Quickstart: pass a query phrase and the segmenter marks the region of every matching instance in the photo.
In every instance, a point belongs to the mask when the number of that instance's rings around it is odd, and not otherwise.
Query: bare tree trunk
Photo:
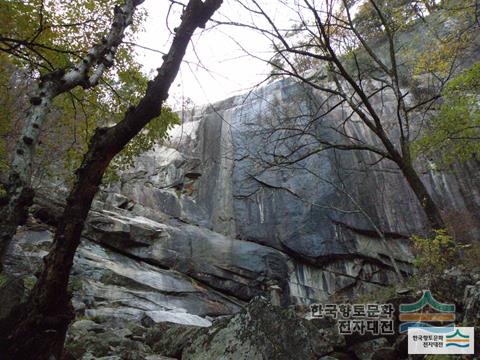
[[[27,214],[27,210],[33,199],[33,192],[31,185],[32,166],[36,148],[38,144],[42,127],[54,98],[79,86],[86,89],[96,86],[106,69],[112,66],[116,52],[124,36],[125,31],[132,22],[135,9],[145,0],[126,0],[123,6],[116,7],[113,21],[109,32],[100,43],[90,48],[87,55],[71,69],[59,69],[43,76],[40,80],[36,92],[30,99],[32,105],[20,138],[17,143],[7,186],[8,202],[0,210],[0,270],[4,255],[18,225],[23,223]]]
[[[52,250],[44,259],[45,267],[26,304],[14,310],[4,324],[0,324],[2,335],[11,331],[9,338],[4,338],[0,345],[0,353],[6,354],[8,360],[29,359],[48,360],[52,354],[56,359],[60,359],[66,332],[69,324],[74,317],[74,313],[70,304],[70,296],[67,291],[68,280],[76,249],[79,244],[84,221],[89,211],[91,203],[100,183],[104,171],[113,155],[112,151],[101,145],[106,140],[102,135],[106,131],[97,131],[93,139],[82,165],[77,174],[77,180],[68,199],[67,204],[56,232]],[[12,329],[7,329],[3,326],[11,326],[11,322],[17,325]]]
[[[26,303],[14,309],[7,320],[0,324],[0,353],[4,360],[48,360],[61,358],[65,336],[69,323],[74,318],[67,288],[69,276],[76,250],[80,242],[80,236],[94,197],[100,185],[102,177],[112,158],[151,120],[160,114],[163,102],[167,99],[169,89],[177,74],[189,42],[196,28],[203,26],[220,6],[223,0],[190,0],[183,13],[181,25],[176,29],[176,33],[169,51],[154,80],[150,82],[145,95],[137,106],[126,113],[124,119],[112,128],[98,128],[77,172],[76,180],[68,198],[67,203],[56,231],[52,250],[45,258],[45,267]]]
[[[23,186],[23,182],[17,174],[12,173],[9,178],[9,180],[5,187],[8,195],[9,195],[7,202],[0,210],[0,274],[2,271],[3,258],[14,235],[15,235],[17,226],[23,224],[27,217],[26,209],[32,204],[33,196],[33,190],[28,186]]]
[[[346,19],[337,14],[335,2],[325,2],[324,7],[319,7],[317,1],[303,0],[301,8],[309,11],[314,22],[308,22],[300,15],[300,21],[306,32],[307,39],[311,37],[315,39],[312,48],[298,44],[290,45],[288,37],[276,24],[257,0],[251,0],[255,7],[252,12],[262,15],[271,27],[272,31],[258,30],[271,39],[273,47],[285,63],[280,65],[270,59],[266,61],[282,74],[291,76],[319,91],[335,96],[339,96],[340,100],[332,109],[345,102],[360,119],[364,126],[371,131],[381,144],[364,139],[357,139],[346,131],[345,122],[352,121],[350,116],[334,131],[345,139],[337,143],[320,140],[321,147],[332,148],[348,151],[369,151],[394,162],[399,168],[421,204],[432,229],[444,228],[445,226],[439,206],[435,203],[412,165],[408,147],[410,140],[410,117],[405,98],[408,93],[401,92],[400,79],[402,65],[398,64],[398,46],[395,42],[395,30],[375,0],[370,0],[377,18],[383,25],[383,34],[388,41],[389,61],[384,61],[369,45],[357,29],[349,9],[350,1],[343,1]],[[325,82],[312,80],[303,76],[296,66],[295,61],[288,57],[288,54],[326,61],[325,69],[336,86],[332,87]],[[386,120],[374,106],[373,95],[384,87],[392,89],[397,101],[397,124]],[[351,51],[356,69],[352,70],[342,53],[342,38],[349,39],[349,31],[359,42],[358,49],[365,50],[373,66],[367,73],[359,63],[356,51]],[[378,89],[373,92],[363,85],[373,79],[380,82]],[[397,140],[393,136],[394,132],[389,131],[393,124],[400,135]],[[397,151],[397,142],[401,146],[402,152]],[[345,39],[349,49],[355,41],[351,44]],[[437,96],[433,96],[430,101],[436,100]],[[251,28],[257,28],[253,25],[246,25]],[[346,35],[337,36],[345,31]],[[312,154],[319,152],[315,149]]]
[[[433,230],[446,228],[446,226],[443,220],[441,212],[439,208],[431,196],[428,192],[424,184],[420,178],[416,170],[414,169],[412,164],[407,162],[399,162],[398,165],[402,173],[409,184],[415,195],[419,201],[431,226]]]

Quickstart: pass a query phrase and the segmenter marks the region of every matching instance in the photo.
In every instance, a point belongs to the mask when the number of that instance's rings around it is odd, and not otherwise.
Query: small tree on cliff
[[[16,307],[9,316],[0,325],[0,352],[6,360],[40,360],[61,359],[64,340],[69,323],[74,317],[67,288],[69,276],[76,250],[80,242],[81,231],[95,195],[99,188],[103,176],[112,159],[153,119],[160,115],[163,104],[167,98],[170,87],[176,76],[192,35],[197,28],[204,27],[206,23],[221,4],[223,0],[190,0],[184,8],[179,27],[175,29],[175,35],[169,50],[155,78],[149,82],[145,93],[137,105],[130,108],[116,125],[109,127],[97,128],[83,157],[82,163],[76,172],[76,178],[67,200],[66,206],[57,226],[51,251],[45,258],[45,265],[39,279],[25,303]],[[135,7],[139,1],[128,2]]]
[[[396,165],[415,195],[433,229],[445,228],[441,210],[429,193],[413,163],[412,144],[429,112],[438,102],[443,88],[456,69],[458,56],[466,47],[470,38],[478,28],[474,1],[411,2],[400,0],[330,1],[295,0],[283,3],[285,11],[289,11],[298,19],[290,26],[278,26],[266,6],[257,0],[241,2],[254,16],[263,18],[264,27],[253,24],[231,24],[255,29],[270,40],[274,51],[273,57],[264,60],[272,66],[272,77],[293,77],[305,85],[308,101],[317,103],[307,122],[303,121],[304,117],[289,118],[271,131],[276,133],[272,141],[298,143],[299,147],[271,146],[279,152],[271,154],[275,165],[291,164],[328,149],[347,151],[367,151],[375,156],[374,164],[387,159]],[[390,111],[381,105],[383,96],[393,97],[394,109]],[[342,121],[333,121],[328,117],[337,110],[343,112]],[[336,135],[335,141],[323,136],[322,128]],[[315,72],[304,70],[312,67],[316,68]]]

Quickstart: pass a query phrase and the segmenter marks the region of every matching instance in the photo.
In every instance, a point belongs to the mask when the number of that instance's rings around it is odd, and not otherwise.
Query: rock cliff
[[[304,109],[312,105],[299,97],[305,89],[289,78],[256,90],[244,96],[234,97],[216,104],[195,109],[184,117],[184,124],[175,128],[167,145],[140,157],[135,168],[123,176],[121,184],[110,189],[107,202],[120,194],[135,208],[134,203],[172,217],[179,223],[167,231],[168,236],[154,245],[130,253],[172,267],[172,252],[178,264],[190,263],[189,275],[242,300],[274,286],[280,287],[282,299],[287,302],[307,302],[326,298],[332,295],[395,281],[389,256],[393,254],[401,268],[408,272],[411,259],[408,238],[412,233],[422,233],[426,225],[426,220],[417,201],[405,181],[393,165],[383,162],[371,169],[366,166],[375,160],[367,153],[325,151],[310,157],[294,168],[267,167],[264,160],[269,149],[269,127],[285,119],[285,110],[292,117],[313,113],[315,109]],[[458,167],[448,173],[424,171],[424,179],[445,213],[467,216],[480,210],[480,180],[472,174],[479,174],[479,163],[472,162]],[[386,117],[392,112],[394,99],[387,94],[382,99]],[[478,238],[480,227],[479,219],[473,219],[472,236]],[[331,121],[342,121],[342,112],[331,113]],[[387,243],[381,241],[374,227],[384,231]],[[366,137],[372,136],[360,126],[355,131]]]
[[[157,322],[168,321],[191,325],[210,326],[209,317],[235,313],[256,295],[267,295],[274,303],[284,305],[320,301],[332,296],[346,296],[397,281],[391,262],[392,256],[402,271],[408,273],[412,259],[408,238],[413,233],[423,233],[426,220],[413,194],[394,166],[385,162],[369,167],[376,160],[366,153],[326,150],[288,167],[269,166],[268,160],[272,135],[268,130],[272,124],[281,122],[284,116],[304,116],[318,110],[313,104],[298,97],[305,89],[289,78],[212,105],[196,108],[184,116],[183,124],[173,128],[168,142],[139,157],[134,168],[123,173],[119,182],[105,189],[98,197],[90,214],[72,276],[76,310],[90,317],[127,318]],[[472,216],[480,211],[480,163],[473,161],[446,172],[433,172],[424,164],[418,164],[429,189],[447,215],[471,220],[471,238],[480,238],[480,220]],[[18,234],[6,266],[10,273],[26,276],[35,272],[47,250],[62,200],[49,194],[37,196],[33,219]],[[393,109],[393,99],[386,94],[380,101],[386,117]],[[343,121],[340,109],[328,115],[330,121]],[[362,136],[372,136],[360,126],[351,130]],[[379,237],[378,228],[386,238]]]

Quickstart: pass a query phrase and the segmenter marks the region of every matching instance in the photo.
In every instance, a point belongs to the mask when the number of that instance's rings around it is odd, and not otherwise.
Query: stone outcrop
[[[336,358],[375,356],[382,359],[397,354],[396,344],[376,339],[356,347],[342,347],[330,338],[324,340],[325,330],[268,304],[247,305],[252,298],[263,296],[275,305],[307,304],[324,301],[332,297],[350,297],[397,281],[391,258],[406,275],[411,271],[412,255],[409,240],[411,234],[424,232],[426,220],[416,199],[397,170],[385,162],[366,167],[377,160],[367,153],[323,151],[296,164],[296,170],[268,165],[272,124],[281,123],[284,110],[291,116],[313,112],[314,108],[299,97],[301,85],[287,79],[213,105],[197,108],[185,116],[183,124],[172,129],[169,141],[138,158],[135,167],[121,174],[120,181],[104,189],[98,196],[90,213],[76,257],[70,285],[78,318],[69,336],[72,354],[81,359],[99,358],[132,352],[132,357],[155,359],[182,353],[185,359],[239,358],[239,353],[251,358],[268,358],[279,348],[286,358]],[[35,282],[52,239],[52,234],[62,207],[62,198],[54,190],[46,193],[39,192],[28,223],[18,231],[5,265],[8,277],[0,279],[0,291],[11,301],[3,303],[1,315],[22,299]],[[471,161],[448,172],[433,172],[419,163],[419,169],[432,194],[452,221],[468,221],[468,238],[480,239],[480,219],[470,216],[480,211],[480,181],[479,162]],[[462,292],[465,285],[471,285],[465,296],[466,314],[478,317],[478,285],[467,279],[456,289]],[[392,98],[386,94],[382,101],[386,117],[392,110]],[[365,129],[353,127],[352,131],[360,136],[371,137]],[[341,121],[342,112],[332,112],[328,121]],[[159,339],[154,329],[168,335]],[[165,323],[176,323],[167,329],[161,328]],[[99,332],[105,340],[97,343]]]
[[[292,307],[286,309],[272,305],[270,301],[262,297],[255,297],[237,314],[217,318],[209,328],[189,325],[167,323],[153,324],[125,321],[121,324],[113,324],[100,319],[90,320],[80,319],[71,326],[67,340],[67,359],[93,360],[98,359],[135,359],[142,360],[165,359],[199,360],[222,359],[226,360],[245,359],[259,360],[266,359],[290,360],[295,359],[346,360],[360,359],[365,360],[396,360],[409,359],[406,334],[390,336],[378,335],[363,336],[338,334],[335,320],[323,318],[305,319]],[[478,323],[478,314],[473,314],[469,311],[472,302],[478,302],[475,293],[477,286],[468,285],[465,289],[466,298],[457,304],[465,310],[457,314],[468,319],[467,326]],[[398,298],[400,302],[412,300],[409,294]]]
[[[299,318],[291,311],[272,306],[268,301],[257,299],[250,303],[244,311],[227,320],[218,322],[210,328],[203,330],[195,336],[194,341],[182,350],[182,359],[191,360],[223,359],[227,360],[242,359],[276,359],[280,360],[301,359],[309,359],[313,360],[334,351],[334,347],[342,347],[345,341],[342,336],[335,333],[335,329],[328,330],[316,326],[314,322]]]
[[[154,356],[179,359],[201,360],[222,359],[280,359],[317,359],[322,356],[334,353],[336,349],[345,349],[345,339],[337,334],[330,324],[306,320],[297,316],[293,310],[274,306],[265,299],[256,296],[240,313],[217,320],[208,328],[174,324],[160,324],[148,327],[126,321],[121,329],[110,324],[100,323],[89,320],[78,320],[71,326],[67,341],[67,352],[72,358],[85,360],[90,359],[101,359],[106,356],[123,359],[147,359]]]
[[[277,305],[306,304],[323,301],[332,296],[350,296],[398,281],[390,259],[394,258],[403,273],[411,272],[410,234],[424,232],[426,220],[413,194],[396,169],[384,162],[368,167],[376,159],[365,153],[323,151],[296,164],[296,169],[266,166],[270,149],[271,126],[282,121],[284,110],[291,116],[312,112],[315,108],[299,96],[304,93],[303,86],[288,78],[256,90],[245,96],[237,96],[213,105],[197,108],[185,116],[182,125],[174,128],[168,142],[140,156],[133,168],[121,174],[120,181],[106,188],[98,195],[88,219],[70,282],[78,315],[118,324],[128,320],[149,324],[169,322],[185,325],[207,327],[215,317],[236,313],[255,296],[265,296]],[[62,196],[55,197],[56,189],[45,194],[39,192],[29,223],[19,231],[7,258],[6,269],[11,276],[20,277],[26,290],[31,287],[42,264],[41,258],[47,253],[57,219],[62,207]],[[448,172],[425,171],[423,177],[434,197],[451,216],[467,215],[471,240],[480,238],[480,220],[470,215],[480,211],[480,179],[478,162],[469,162]],[[386,117],[391,112],[393,99],[386,94],[382,100]],[[342,120],[341,110],[328,115],[333,122]],[[372,136],[359,126],[351,130],[364,137]],[[11,288],[17,298],[22,298],[21,290]],[[384,239],[377,234],[379,228],[384,235]]]
[[[235,299],[230,300],[229,297],[197,282],[177,271],[158,268],[145,262],[136,260],[84,239],[76,255],[75,262],[70,281],[70,287],[74,294],[73,303],[78,315],[112,322],[120,324],[126,320],[132,320],[155,323],[168,321],[187,325],[208,326],[212,323],[204,317],[223,315],[238,311],[240,307]],[[33,286],[35,279],[32,275],[42,264],[41,258],[46,254],[53,236],[49,229],[24,230],[18,234],[12,254],[5,265],[7,272],[22,280],[26,291]]]
[[[123,216],[141,215],[164,224],[164,239],[153,244],[127,249],[129,253],[162,266],[171,267],[175,257],[180,271],[244,301],[277,285],[280,289],[280,301],[288,303],[306,303],[341,294],[347,295],[381,285],[398,281],[389,258],[394,257],[401,271],[409,272],[412,258],[408,238],[413,233],[425,233],[426,219],[416,199],[403,178],[391,163],[382,162],[372,167],[366,166],[378,160],[366,152],[323,151],[297,164],[295,169],[266,166],[271,148],[272,126],[286,119],[285,111],[290,117],[313,113],[316,106],[302,97],[306,90],[297,82],[286,78],[242,96],[234,97],[213,105],[197,108],[184,116],[183,125],[175,127],[167,143],[139,157],[134,168],[123,174],[120,182],[106,190],[101,200],[124,211]],[[432,194],[452,221],[469,221],[470,238],[480,238],[480,221],[471,215],[480,210],[480,189],[479,162],[469,162],[448,172],[431,172],[425,164],[418,165]],[[387,117],[394,109],[394,98],[387,93],[377,102]],[[351,129],[358,135],[373,140],[370,133],[360,126]],[[340,110],[329,114],[331,123],[341,121],[343,114]],[[115,247],[119,243],[114,238],[99,240]],[[387,241],[382,241],[376,229],[381,229]]]

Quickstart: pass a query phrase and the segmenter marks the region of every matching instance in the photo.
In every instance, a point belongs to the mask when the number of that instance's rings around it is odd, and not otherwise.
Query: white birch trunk
[[[57,96],[67,92],[78,86],[88,89],[97,85],[105,70],[112,66],[116,52],[123,39],[125,31],[132,22],[135,10],[145,0],[125,0],[124,4],[115,8],[113,21],[108,35],[90,49],[85,57],[72,68],[56,70],[42,77],[34,94],[30,99],[32,106],[15,149],[7,189],[10,202],[0,210],[0,271],[2,258],[11,239],[25,214],[26,207],[31,200],[26,199],[33,196],[31,189],[31,181],[33,161],[43,125],[53,100]]]

